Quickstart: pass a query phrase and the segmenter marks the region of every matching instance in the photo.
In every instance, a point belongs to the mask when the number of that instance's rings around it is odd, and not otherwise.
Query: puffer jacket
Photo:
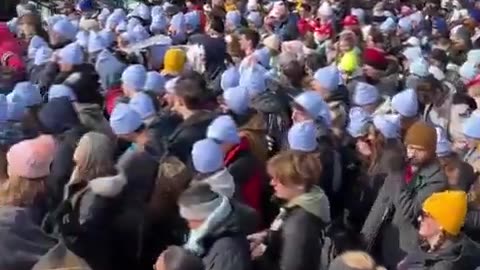
[[[323,239],[323,230],[330,222],[330,212],[328,199],[322,190],[317,187],[313,187],[309,192],[299,196],[286,204],[279,214],[269,230],[267,239],[265,243],[267,247],[264,257],[273,264],[270,269],[289,270],[313,270],[319,269],[320,263],[320,257]]]
[[[460,235],[457,239],[447,241],[439,250],[432,252],[428,252],[418,246],[417,249],[409,253],[405,259],[401,262],[398,268],[400,270],[455,270],[459,269],[466,270],[473,270],[480,265],[480,245],[464,235]]]
[[[78,220],[74,221],[80,226],[69,232],[65,237],[74,237],[75,241],[68,245],[73,252],[84,259],[94,269],[112,269],[111,263],[114,259],[115,253],[115,245],[113,245],[113,238],[116,237],[113,225],[116,216],[119,212],[121,208],[121,194],[127,182],[125,175],[121,174],[98,178],[89,181],[87,186],[68,196],[71,204],[72,198],[76,197],[74,204],[74,211],[79,211],[76,213]]]

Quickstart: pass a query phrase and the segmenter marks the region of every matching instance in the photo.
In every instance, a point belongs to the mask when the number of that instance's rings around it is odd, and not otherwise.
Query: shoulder
[[[306,211],[300,207],[295,207],[297,208],[292,209],[286,218],[284,226],[284,230],[286,234],[293,234],[298,235],[299,231],[306,230],[312,230],[310,229],[320,230],[322,226],[322,221],[318,218],[312,214]]]

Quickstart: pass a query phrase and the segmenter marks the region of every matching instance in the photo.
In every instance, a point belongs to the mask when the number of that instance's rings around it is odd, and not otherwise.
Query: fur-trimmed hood
[[[102,177],[94,179],[89,182],[89,186],[93,193],[99,196],[111,198],[118,196],[122,191],[127,183],[127,179],[123,173],[118,174],[113,176]]]

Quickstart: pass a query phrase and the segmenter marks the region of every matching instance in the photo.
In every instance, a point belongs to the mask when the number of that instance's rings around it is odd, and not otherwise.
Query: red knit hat
[[[344,27],[351,26],[355,26],[359,25],[359,21],[357,17],[358,16],[353,15],[349,15],[344,18],[342,23]]]
[[[388,67],[388,62],[385,54],[383,51],[373,48],[366,48],[363,53],[363,63],[366,65],[373,67],[375,69],[380,70],[384,70]]]

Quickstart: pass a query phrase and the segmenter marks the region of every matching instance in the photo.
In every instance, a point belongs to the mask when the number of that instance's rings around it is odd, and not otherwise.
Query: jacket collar
[[[430,178],[441,170],[439,163],[436,161],[432,161],[434,162],[431,162],[427,165],[423,167],[421,167],[417,174],[418,175],[425,178]]]

